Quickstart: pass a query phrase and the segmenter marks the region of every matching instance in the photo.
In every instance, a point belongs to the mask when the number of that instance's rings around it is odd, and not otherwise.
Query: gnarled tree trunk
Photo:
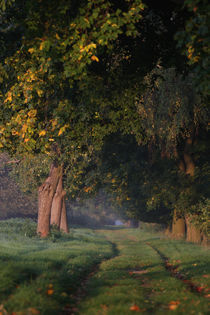
[[[50,224],[53,225],[53,224],[59,227],[60,225],[61,216],[63,197],[64,196],[63,189],[63,181],[62,170],[61,168],[61,172],[60,176],[56,190],[55,194],[54,195],[51,209],[51,213]]]
[[[49,234],[50,226],[50,216],[52,205],[54,195],[57,187],[61,172],[61,168],[58,166],[56,162],[53,162],[51,166],[50,174],[43,184],[40,187],[38,193],[38,219],[37,232],[41,237],[45,237]]]
[[[67,215],[65,202],[65,198],[63,196],[62,205],[61,219],[60,222],[60,230],[64,232],[65,233],[69,233],[68,224]]]

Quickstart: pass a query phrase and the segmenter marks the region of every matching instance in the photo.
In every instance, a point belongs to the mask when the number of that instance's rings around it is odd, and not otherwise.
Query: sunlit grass
[[[195,259],[198,265],[203,266],[210,258],[208,252],[201,247],[183,242],[168,240],[163,235],[153,234],[137,229],[122,230],[115,231],[101,231],[108,239],[117,244],[118,252],[118,256],[106,261],[101,264],[99,272],[89,281],[88,288],[89,294],[80,306],[79,314],[133,314],[133,312],[138,311],[148,314],[208,314],[208,300],[205,296],[205,291],[202,295],[197,292],[192,292],[184,282],[171,276],[170,272],[166,270],[162,259],[158,254],[148,243],[162,249],[164,254],[177,260],[183,260],[186,275],[193,276],[188,271],[188,267]],[[198,266],[197,275],[202,275],[201,271]],[[209,286],[209,278],[205,278]],[[199,283],[203,283],[201,277]],[[178,248],[175,252],[173,248]],[[173,257],[169,255],[173,253]],[[191,252],[190,256],[187,254]]]
[[[41,314],[64,314],[73,308],[75,313],[91,315],[100,314],[132,314],[136,312],[142,312],[146,314],[208,314],[208,289],[210,285],[209,271],[209,251],[205,248],[184,242],[168,239],[163,235],[139,229],[110,229],[95,231],[88,229],[71,229],[71,233],[66,236],[56,232],[44,240],[37,237],[35,232],[36,224],[30,221],[18,220],[0,221],[0,304],[6,314],[18,312],[22,315],[31,314],[36,310]],[[172,265],[189,280],[196,283],[201,292],[194,292],[190,289],[188,284],[172,276],[169,270],[166,270],[163,257]],[[77,290],[82,287],[82,292]],[[83,282],[88,277],[87,282]]]
[[[69,236],[60,235],[57,239],[52,237],[48,239],[44,240],[34,237],[30,238],[25,236],[24,227],[24,221],[9,220],[5,222],[0,222],[0,234],[1,238],[0,245],[0,289],[1,303],[6,311],[10,313],[20,311],[27,312],[28,308],[33,308],[37,310],[42,314],[58,314],[65,306],[71,302],[71,296],[77,289],[80,286],[81,282],[97,263],[99,263],[102,259],[111,257],[112,253],[112,246],[101,236],[96,235],[93,231],[86,229],[82,229],[72,230]],[[35,228],[35,224],[31,222],[31,229]]]

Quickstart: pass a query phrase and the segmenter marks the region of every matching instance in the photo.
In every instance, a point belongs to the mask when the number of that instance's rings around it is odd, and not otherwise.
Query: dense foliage
[[[25,191],[32,192],[38,187],[47,175],[49,163],[56,158],[63,165],[65,186],[69,200],[89,198],[103,187],[107,189],[112,200],[117,202],[120,215],[148,221],[169,223],[174,213],[182,217],[191,217],[203,231],[207,231],[209,197],[208,193],[209,167],[207,158],[208,148],[209,46],[209,6],[206,0],[186,0],[184,6],[180,1],[170,0],[167,7],[164,1],[123,0],[118,2],[102,0],[76,1],[64,0],[57,2],[46,0],[40,2],[16,0],[17,1],[1,1],[0,40],[3,48],[0,54],[0,149],[18,157],[21,163],[12,171]],[[30,186],[28,181],[29,175],[31,179]]]

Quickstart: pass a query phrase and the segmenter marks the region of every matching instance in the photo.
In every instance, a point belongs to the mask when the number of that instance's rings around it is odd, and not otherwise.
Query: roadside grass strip
[[[192,275],[192,270],[188,267],[190,263],[199,260],[202,267],[209,259],[208,251],[199,246],[179,241],[171,241],[160,235],[156,234],[147,233],[138,229],[119,229],[114,230],[98,231],[98,233],[105,235],[109,241],[116,244],[118,252],[116,256],[106,261],[102,262],[98,271],[86,284],[88,293],[78,306],[78,313],[87,315],[102,314],[111,314],[115,315],[122,314],[132,314],[135,312],[141,312],[147,314],[209,314],[209,309],[208,298],[190,290],[186,283],[175,277],[166,268],[162,258],[148,243],[162,250],[165,255],[169,256],[173,249],[177,247],[182,253],[182,258],[178,254],[171,256],[173,260],[184,260],[183,271],[188,275]],[[199,269],[195,275],[199,281],[199,271],[200,273],[200,284],[203,280],[202,277],[204,270]],[[205,281],[209,283],[209,278],[204,277]],[[189,256],[189,252],[194,253]],[[195,259],[198,254],[197,260]]]
[[[70,236],[60,235],[58,239],[51,238],[43,240],[36,237],[26,237],[21,229],[21,223],[18,221],[16,226],[14,222],[8,222],[0,222],[0,314],[16,314],[20,315],[33,314],[65,314],[69,306],[73,304],[74,292],[80,287],[83,280],[92,270],[98,264],[104,259],[110,258],[113,255],[112,250],[112,245],[101,235],[96,235],[96,233],[87,229],[72,229]]]

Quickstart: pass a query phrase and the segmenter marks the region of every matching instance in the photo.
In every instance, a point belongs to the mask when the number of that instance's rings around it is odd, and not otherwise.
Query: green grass
[[[57,232],[57,239],[54,234],[48,239],[44,240],[34,237],[30,238],[25,235],[26,225],[24,220],[9,220],[0,222],[0,303],[9,314],[13,312],[22,311],[25,315],[30,307],[36,309],[42,314],[58,314],[68,304],[72,302],[72,295],[80,286],[81,282],[97,263],[106,258],[110,258],[112,254],[112,245],[102,237],[87,229],[72,229],[70,236],[60,235]],[[35,229],[35,224],[32,222],[27,222],[27,231]]]
[[[181,241],[175,241],[166,238],[162,235],[138,229],[115,228],[95,231],[83,228],[71,229],[71,233],[67,236],[53,230],[49,238],[43,240],[36,237],[35,230],[36,226],[32,221],[16,220],[0,221],[0,313],[9,314],[16,314],[20,315],[33,314],[37,311],[41,314],[66,314],[74,309],[74,313],[90,315],[101,314],[115,315],[122,314],[128,315],[137,312],[141,312],[145,314],[193,314],[197,315],[208,314],[208,288],[210,287],[209,266],[210,255],[208,249]],[[163,257],[167,258],[169,263],[176,268],[177,272],[182,274],[201,289],[200,293],[190,289],[189,284],[174,277],[165,267]]]
[[[111,241],[117,244],[118,256],[106,261],[101,264],[100,269],[89,281],[88,286],[88,295],[79,308],[79,314],[131,314],[135,313],[135,309],[146,314],[208,314],[209,307],[207,296],[207,291],[200,294],[197,292],[192,292],[184,282],[171,276],[170,272],[165,269],[163,261],[160,256],[148,243],[162,251],[165,256],[167,255],[171,258],[171,262],[179,260],[184,262],[179,264],[180,271],[185,272],[188,278],[194,280],[201,286],[203,285],[203,279],[205,279],[206,291],[209,286],[210,278],[202,277],[203,274],[209,274],[209,252],[205,249],[198,246],[178,241],[174,241],[166,239],[157,234],[152,234],[144,231],[132,229],[127,230],[123,229],[114,231],[99,231]]]

